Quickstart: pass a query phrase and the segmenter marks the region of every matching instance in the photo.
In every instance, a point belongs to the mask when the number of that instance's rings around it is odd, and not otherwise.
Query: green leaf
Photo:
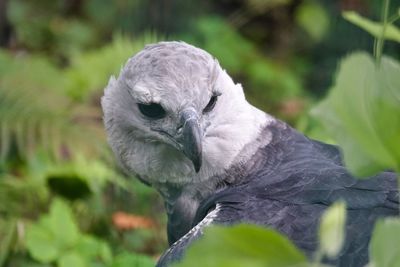
[[[65,202],[59,199],[54,199],[50,208],[49,214],[41,216],[39,222],[30,226],[27,231],[26,240],[28,250],[33,258],[41,262],[48,263],[54,261],[62,255],[66,249],[73,247],[79,239],[80,234],[71,210]]]
[[[74,245],[78,241],[80,233],[74,217],[71,210],[67,204],[63,201],[59,199],[54,199],[51,205],[49,214],[50,222],[50,229],[56,239],[57,244],[61,247],[68,247]]]
[[[195,267],[199,266],[218,267],[241,267],[250,266],[254,267],[283,266],[297,266],[306,262],[305,256],[287,239],[283,236],[272,230],[257,226],[251,225],[242,225],[244,224],[231,227],[213,226],[205,230],[204,236],[190,247],[183,261],[174,266],[181,267]]]
[[[373,233],[372,238],[370,245],[371,257],[371,261],[375,267],[395,267],[400,266],[400,218],[387,218],[377,222]]]
[[[321,222],[319,231],[320,245],[321,251],[330,258],[334,258],[340,251],[343,245],[345,238],[346,211],[346,205],[344,201],[339,201],[335,203],[325,211],[321,218]]]
[[[26,239],[26,245],[29,252],[32,257],[36,260],[43,263],[49,263],[57,259],[61,253],[59,247],[55,246],[55,238],[49,230],[40,224],[35,224],[27,228]]]
[[[82,235],[80,239],[75,248],[76,251],[79,251],[79,254],[87,260],[85,261],[90,261],[98,258],[102,260],[102,261],[106,263],[110,263],[112,259],[112,253],[110,248],[107,243],[104,242],[92,236],[88,235]]]
[[[304,1],[299,7],[296,12],[296,20],[297,24],[301,27],[316,41],[320,41],[324,37],[327,32],[329,28],[329,18],[327,13],[323,7],[316,1]]]
[[[69,252],[60,257],[57,262],[57,266],[60,267],[87,267],[87,265],[85,261],[78,253],[74,252]]]
[[[366,53],[358,52],[347,57],[341,62],[334,86],[330,90],[329,96],[312,111],[312,115],[318,118],[330,135],[334,137],[343,150],[345,163],[353,173],[359,176],[371,175],[386,169],[395,169],[400,170],[400,65],[395,61],[387,57],[383,57],[380,66],[376,66],[372,57]]]
[[[148,256],[131,253],[126,253],[126,252],[120,254],[116,256],[111,266],[112,267],[153,267],[156,263],[150,258]]]
[[[347,20],[357,26],[366,31],[376,38],[380,38],[382,34],[383,30],[383,26],[382,23],[375,22],[361,16],[357,13],[353,11],[347,11],[342,13],[342,16]],[[400,31],[396,26],[392,24],[388,24],[385,29],[384,38],[388,40],[397,41],[395,42],[400,42]]]

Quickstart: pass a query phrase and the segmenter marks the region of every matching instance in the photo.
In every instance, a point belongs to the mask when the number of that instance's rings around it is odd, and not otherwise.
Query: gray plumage
[[[373,225],[378,217],[398,215],[398,194],[395,174],[390,172],[382,173],[368,180],[358,180],[351,176],[342,163],[340,152],[337,147],[310,140],[284,123],[253,107],[246,101],[240,85],[235,84],[212,56],[202,50],[181,42],[165,42],[149,46],[128,61],[118,78],[111,78],[102,101],[104,116],[109,142],[121,166],[129,173],[137,174],[142,181],[156,188],[164,198],[168,217],[168,237],[171,246],[160,259],[158,266],[163,266],[180,259],[189,245],[202,234],[203,228],[211,224],[231,224],[247,222],[271,227],[286,235],[310,257],[318,245],[316,231],[321,213],[336,200],[343,199],[347,202],[348,212],[345,246],[338,257],[329,262],[338,266],[364,266],[368,260],[368,245]]]

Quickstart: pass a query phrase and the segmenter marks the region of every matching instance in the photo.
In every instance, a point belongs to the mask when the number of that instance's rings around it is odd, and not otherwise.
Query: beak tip
[[[202,133],[198,119],[198,115],[194,109],[190,109],[182,111],[181,120],[183,127],[181,134],[178,141],[182,146],[181,150],[188,159],[190,159],[193,164],[195,172],[199,173],[202,163]]]
[[[194,165],[195,171],[197,173],[199,173],[201,166],[202,165]]]
[[[200,154],[196,157],[191,159],[192,163],[193,163],[194,169],[196,173],[200,173],[199,172],[201,168],[202,164],[201,151]]]

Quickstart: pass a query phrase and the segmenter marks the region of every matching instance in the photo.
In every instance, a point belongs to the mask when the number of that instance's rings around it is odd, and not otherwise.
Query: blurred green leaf
[[[153,267],[156,265],[155,264],[154,260],[153,260],[147,256],[133,253],[124,252],[116,256],[112,264],[111,263],[111,267]]]
[[[395,267],[400,266],[400,218],[385,218],[387,219],[382,219],[377,222],[374,229],[370,246],[370,251],[371,263],[373,263],[373,266],[380,267]]]
[[[47,263],[55,260],[63,254],[65,249],[72,247],[79,239],[79,231],[75,222],[74,218],[70,209],[63,201],[57,199],[53,201],[48,215],[42,216],[38,223],[31,225],[27,230],[26,240],[28,251],[31,253],[32,257],[41,262]]]
[[[333,258],[338,255],[344,243],[345,237],[346,213],[346,205],[344,201],[338,201],[328,208],[324,213],[321,218],[320,228],[319,230],[320,248],[323,253],[329,257]]]
[[[296,11],[296,22],[316,41],[320,41],[326,34],[329,28],[329,18],[327,13],[323,6],[318,3],[317,1],[307,0],[300,5]]]
[[[110,248],[107,243],[104,242],[92,236],[88,235],[82,235],[75,248],[75,250],[79,252],[79,254],[83,257],[88,261],[92,259],[100,258],[103,262],[107,263],[107,264],[111,262],[112,258],[112,253]]]
[[[218,267],[241,267],[250,266],[255,267],[260,266],[264,267],[299,266],[306,263],[306,257],[286,238],[275,231],[258,226],[250,225],[238,225],[231,227],[213,226],[205,230],[204,236],[193,244],[188,250],[182,261],[174,266],[181,267],[195,267],[199,266]]]
[[[252,43],[244,38],[230,25],[225,21],[218,17],[204,17],[197,21],[197,27],[204,39],[201,47],[216,57],[224,67],[231,73],[235,74],[239,73],[246,68],[246,64],[249,62],[248,60],[257,56],[255,48]]]
[[[353,24],[357,26],[366,31],[376,38],[381,38],[381,36],[383,32],[383,27],[382,23],[372,21],[366,18],[365,18],[353,11],[347,11],[342,14],[344,18]],[[392,24],[388,24],[385,29],[384,38],[385,39],[393,41],[400,42],[400,31],[396,26]]]
[[[74,252],[68,252],[70,253],[66,253],[59,258],[57,262],[57,266],[60,267],[87,267],[87,265],[85,262],[85,261],[78,253]]]
[[[57,262],[59,267],[64,266],[88,266],[88,264],[110,264],[113,258],[111,250],[107,243],[87,234],[82,234],[79,230],[77,224],[70,208],[67,203],[59,199],[55,199],[52,203],[48,214],[42,216],[38,222],[31,225],[27,230],[26,241],[28,250],[35,260],[45,263]]]
[[[26,245],[29,252],[34,259],[41,262],[46,263],[51,262],[55,260],[59,257],[61,253],[60,248],[55,245],[55,238],[49,230],[45,227],[39,223],[40,224],[35,224],[31,226],[27,229],[26,240]]]
[[[65,202],[59,199],[55,199],[52,203],[50,209],[49,217],[50,229],[49,229],[56,238],[57,244],[60,248],[64,248],[69,247],[73,245],[78,241],[80,233],[74,217],[70,208]]]
[[[352,172],[359,176],[367,176],[386,169],[393,169],[400,170],[400,65],[392,59],[384,56],[379,67],[375,65],[373,58],[368,54],[359,52],[351,54],[341,62],[334,86],[330,90],[329,96],[313,110],[312,114],[318,118],[327,130],[329,134],[335,138],[344,151],[344,159],[346,164]]]

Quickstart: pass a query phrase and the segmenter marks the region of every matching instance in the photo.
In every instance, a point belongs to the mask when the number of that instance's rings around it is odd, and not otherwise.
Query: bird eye
[[[162,106],[160,104],[154,103],[146,104],[138,103],[138,107],[140,112],[147,117],[154,119],[159,119],[164,117],[166,113]]]
[[[217,101],[218,96],[216,95],[215,95],[211,97],[210,100],[207,105],[203,110],[203,113],[210,112],[214,108]]]

